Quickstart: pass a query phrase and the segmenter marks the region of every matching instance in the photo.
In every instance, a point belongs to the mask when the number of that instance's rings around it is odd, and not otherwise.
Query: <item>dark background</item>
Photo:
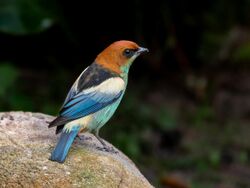
[[[135,41],[141,46],[149,48],[150,52],[138,58],[131,68],[128,87],[124,98],[115,115],[100,132],[101,136],[112,143],[130,157],[154,186],[159,187],[181,188],[186,187],[202,188],[217,187],[250,187],[250,129],[249,125],[250,119],[250,0],[228,0],[192,1],[171,0],[161,1],[146,1],[138,0],[134,1],[100,2],[40,0],[0,0],[0,111],[28,111],[39,112],[56,115],[70,87],[78,76],[95,58],[97,54],[114,41],[123,39]]]

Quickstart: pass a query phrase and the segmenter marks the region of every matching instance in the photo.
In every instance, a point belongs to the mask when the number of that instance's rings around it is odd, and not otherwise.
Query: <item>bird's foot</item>
[[[85,141],[92,140],[92,137],[88,137],[84,135],[77,135],[77,138],[82,141]]]
[[[110,153],[115,153],[115,154],[119,152],[117,151],[112,147],[105,146],[103,147],[97,147],[95,148],[101,151],[104,151]]]

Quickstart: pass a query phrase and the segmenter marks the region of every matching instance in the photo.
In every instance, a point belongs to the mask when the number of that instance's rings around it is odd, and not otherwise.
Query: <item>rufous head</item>
[[[150,51],[146,48],[144,48],[139,46],[135,43],[131,41],[121,40],[122,41],[117,41],[113,43],[101,52],[97,57],[95,61],[97,63],[103,66],[104,67],[109,69],[119,74],[129,69],[129,68],[132,63],[141,53]]]

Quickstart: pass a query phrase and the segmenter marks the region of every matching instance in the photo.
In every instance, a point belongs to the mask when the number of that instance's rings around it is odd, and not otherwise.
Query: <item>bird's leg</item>
[[[81,135],[79,132],[76,137],[77,138],[82,141],[88,140],[92,140],[92,138],[90,137],[84,136],[86,135]]]
[[[112,147],[107,146],[107,145],[101,137],[100,139],[99,133],[99,129],[95,131],[94,132],[95,137],[99,140],[98,141],[104,146],[102,147],[97,147],[98,150],[109,152],[114,153],[119,153]]]

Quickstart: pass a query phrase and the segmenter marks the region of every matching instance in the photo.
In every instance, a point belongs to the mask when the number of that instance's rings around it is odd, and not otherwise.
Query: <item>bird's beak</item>
[[[136,53],[139,55],[142,53],[146,52],[150,52],[149,51],[147,48],[139,47]]]

